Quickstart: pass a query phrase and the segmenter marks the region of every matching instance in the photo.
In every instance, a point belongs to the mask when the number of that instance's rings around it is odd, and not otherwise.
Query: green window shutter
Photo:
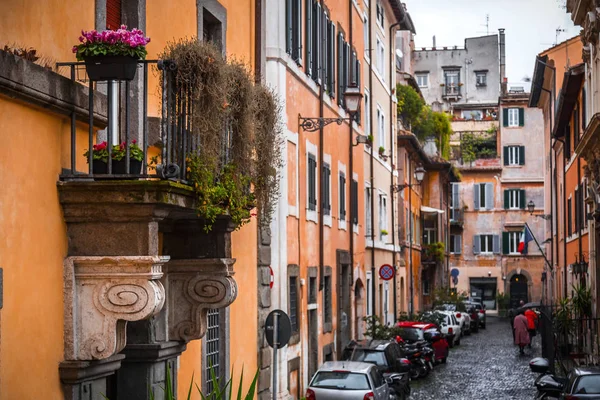
[[[519,191],[520,193],[519,198],[520,204],[520,209],[525,209],[526,207],[527,202],[526,199],[526,193],[524,189],[520,189]]]
[[[522,127],[524,126],[524,116],[525,112],[524,108],[519,108],[519,126]]]
[[[505,166],[509,165],[509,148],[508,146],[504,146],[503,148],[503,152],[504,164]]]
[[[503,127],[508,127],[508,115],[509,113],[508,108],[504,108],[503,111],[503,117],[502,115],[503,123]]]
[[[506,255],[507,254],[509,254],[509,233],[507,232],[502,232],[502,253]]]
[[[525,165],[525,147],[523,146],[519,146],[519,165]]]
[[[508,209],[509,207],[509,202],[510,190],[506,189],[504,191],[504,209]]]

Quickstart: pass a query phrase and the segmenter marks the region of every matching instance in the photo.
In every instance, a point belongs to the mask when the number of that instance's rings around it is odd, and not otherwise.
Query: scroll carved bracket
[[[215,259],[199,259],[171,260],[165,266],[165,275],[162,280],[167,290],[167,299],[166,310],[168,321],[168,340],[188,342],[202,338],[206,332],[207,326],[207,314],[210,309],[224,308],[233,303],[237,296],[237,284],[233,277],[234,273],[233,269],[234,259],[223,258]]]
[[[169,257],[143,256],[122,256],[118,257],[69,257],[64,261],[65,349],[65,360],[98,360],[105,359],[121,351],[126,345],[126,322],[137,321],[147,319],[157,314],[163,307],[165,300],[165,290],[160,280],[163,275],[162,266]]]

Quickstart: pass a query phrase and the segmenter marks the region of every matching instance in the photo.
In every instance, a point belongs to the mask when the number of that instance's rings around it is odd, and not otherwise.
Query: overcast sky
[[[566,29],[566,32],[561,32],[558,37],[559,43],[578,34],[581,28],[573,26],[569,14],[559,5],[565,0],[402,0],[406,4],[415,26],[417,34],[415,40],[416,48],[432,46],[432,36],[436,36],[437,46],[464,46],[464,38],[486,35],[486,13],[490,16],[489,26],[490,34],[497,33],[499,28],[506,28],[506,58],[508,82],[520,82],[524,76],[532,77],[534,65],[535,56],[556,42],[556,28]]]

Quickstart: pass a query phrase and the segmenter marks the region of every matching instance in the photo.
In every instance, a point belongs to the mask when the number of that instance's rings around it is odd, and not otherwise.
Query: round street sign
[[[393,266],[392,266],[388,264],[385,264],[380,267],[379,272],[380,278],[387,281],[393,279],[395,272]]]
[[[274,284],[274,274],[273,270],[271,266],[269,266],[270,274],[270,284],[269,282],[270,289],[272,289]]]
[[[290,339],[291,335],[291,322],[288,315],[284,311],[280,310],[274,310],[269,313],[266,319],[265,326],[265,333],[267,342],[269,346],[274,347],[274,315],[277,314],[277,349],[282,348],[287,345]]]

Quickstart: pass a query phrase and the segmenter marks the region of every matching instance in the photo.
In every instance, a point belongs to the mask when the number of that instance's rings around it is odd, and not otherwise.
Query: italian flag
[[[527,245],[532,239],[533,241],[533,236],[528,227],[526,225],[521,236],[517,251],[522,254],[527,254]]]

